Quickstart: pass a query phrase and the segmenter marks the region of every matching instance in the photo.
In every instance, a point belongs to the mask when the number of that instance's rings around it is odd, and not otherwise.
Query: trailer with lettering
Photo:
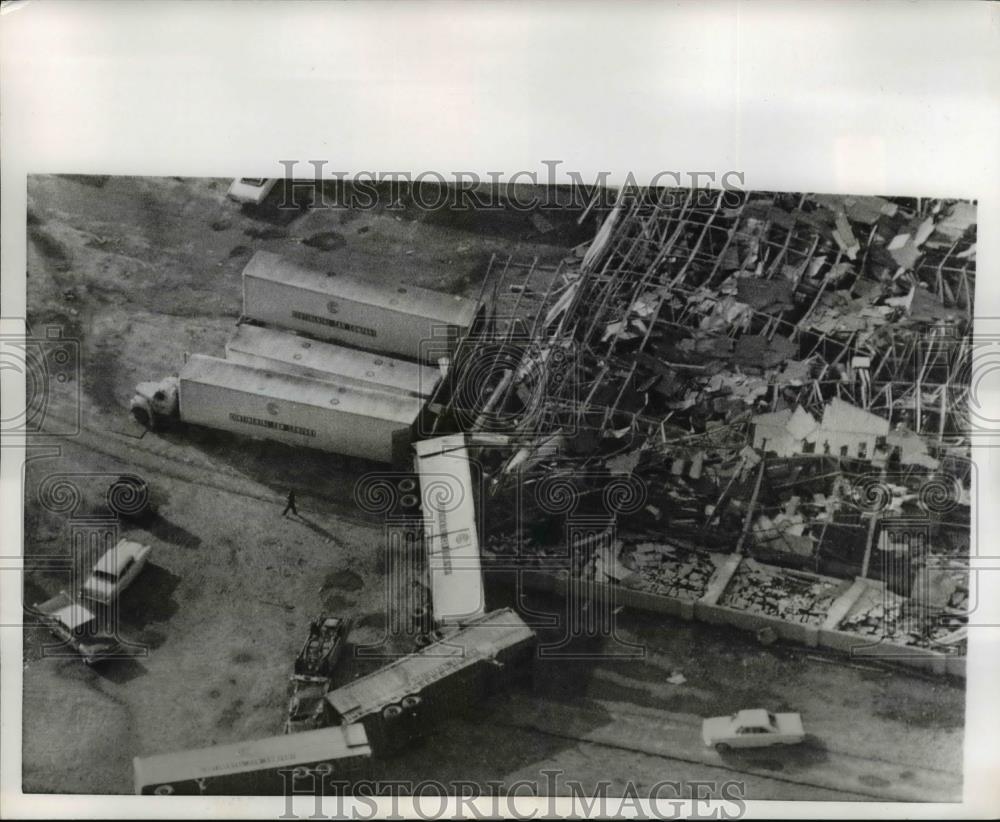
[[[389,354],[411,360],[436,364],[440,358],[449,356],[461,340],[470,333],[486,313],[482,304],[464,297],[404,284],[386,284],[358,276],[309,269],[271,252],[257,251],[243,270],[243,316],[265,325],[302,332],[316,338],[374,352]]]
[[[400,463],[406,459],[425,400],[419,397],[362,387],[348,382],[322,381],[253,367],[211,356],[191,355],[177,376],[158,383],[140,383],[131,408],[138,420],[154,428],[163,417],[177,418],[182,422],[270,440],[389,463]]]

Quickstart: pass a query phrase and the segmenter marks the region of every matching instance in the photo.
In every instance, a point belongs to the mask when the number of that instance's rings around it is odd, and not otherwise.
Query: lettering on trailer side
[[[452,564],[450,554],[450,549],[448,535],[448,527],[446,514],[442,506],[438,511],[438,521],[440,544],[440,553],[443,564],[443,570],[445,575],[450,575],[452,571]]]
[[[229,415],[230,420],[235,422],[288,432],[310,437],[316,437],[316,430],[270,420],[265,420],[231,412]]]
[[[374,338],[378,336],[375,329],[315,315],[295,310],[291,312],[293,318],[312,323],[319,324],[351,332],[357,333]]]
[[[231,761],[219,763],[213,766],[207,766],[203,768],[203,772],[208,773],[212,773],[222,771],[237,771],[255,766],[264,765],[279,764],[284,762],[295,761],[299,756],[294,753],[289,754]]]

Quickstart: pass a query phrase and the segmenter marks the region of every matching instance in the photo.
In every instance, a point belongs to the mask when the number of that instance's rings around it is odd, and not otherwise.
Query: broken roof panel
[[[821,424],[821,428],[826,431],[834,431],[842,433],[860,433],[877,436],[887,436],[889,432],[889,421],[865,410],[857,407],[838,398],[833,398],[825,407]]]

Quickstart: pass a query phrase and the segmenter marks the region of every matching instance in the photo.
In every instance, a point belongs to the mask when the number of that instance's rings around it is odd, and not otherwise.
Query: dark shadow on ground
[[[809,769],[828,761],[829,755],[824,745],[813,737],[808,737],[806,742],[795,745],[783,745],[752,749],[732,749],[719,753],[721,760],[729,767],[740,769],[750,768],[776,772],[791,773]]]
[[[323,528],[313,520],[301,514],[289,515],[289,519],[295,522],[298,522],[304,525],[310,530],[325,540],[338,541],[338,538],[331,532]]]
[[[156,564],[148,563],[133,583],[122,595],[119,602],[119,614],[125,631],[138,631],[149,625],[166,621],[176,613],[179,607],[173,595],[180,581],[179,576]]]
[[[137,657],[127,659],[112,659],[103,661],[93,666],[93,670],[102,678],[119,685],[127,683],[148,673]]]
[[[179,525],[156,513],[140,525],[145,530],[160,541],[185,548],[199,548],[202,542],[201,538]]]

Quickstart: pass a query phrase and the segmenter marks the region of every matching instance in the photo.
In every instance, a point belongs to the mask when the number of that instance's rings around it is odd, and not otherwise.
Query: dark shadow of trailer
[[[384,756],[420,737],[433,725],[444,719],[458,714],[486,697],[519,681],[530,681],[536,641],[535,634],[512,609],[502,609],[479,617],[413,654],[398,659],[381,669],[327,694],[326,698],[336,722],[363,723],[376,756]]]

